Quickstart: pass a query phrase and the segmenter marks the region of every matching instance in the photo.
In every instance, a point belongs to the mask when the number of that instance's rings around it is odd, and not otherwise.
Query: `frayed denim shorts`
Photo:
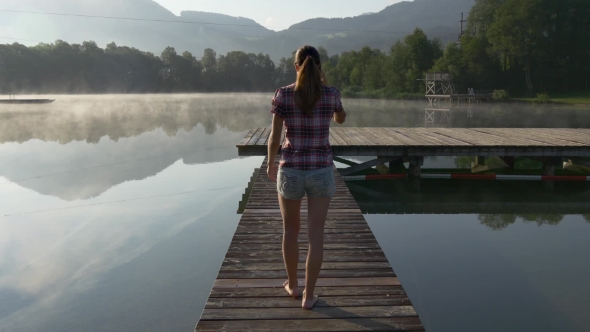
[[[334,196],[336,191],[334,173],[333,167],[331,167],[315,170],[305,171],[280,167],[278,171],[277,182],[277,191],[284,198],[292,200],[300,200],[306,195],[310,198],[321,198]]]

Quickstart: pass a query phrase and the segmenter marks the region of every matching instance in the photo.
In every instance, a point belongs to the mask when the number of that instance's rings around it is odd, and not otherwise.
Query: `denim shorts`
[[[292,200],[301,200],[307,193],[307,197],[314,198],[333,197],[336,190],[335,184],[334,171],[332,167],[325,168],[316,170],[304,171],[288,168],[280,167],[278,172],[277,181],[277,191],[284,198]]]

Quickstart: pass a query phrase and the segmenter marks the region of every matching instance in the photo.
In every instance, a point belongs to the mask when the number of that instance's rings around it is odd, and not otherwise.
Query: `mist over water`
[[[188,331],[195,326],[240,217],[235,212],[255,168],[259,167],[263,157],[239,158],[235,146],[252,128],[270,126],[270,94],[114,95],[92,96],[46,96],[57,101],[46,105],[0,105],[0,300],[0,331]],[[367,214],[367,219],[425,323],[433,331],[446,331],[450,325],[457,331],[482,330],[485,325],[501,331],[524,330],[548,331],[562,325],[575,332],[588,325],[585,284],[590,272],[583,262],[588,259],[590,220],[587,185],[557,185],[552,193],[539,184],[484,184],[442,181],[423,185],[421,193],[408,192],[401,182],[382,183],[381,187],[364,184],[350,185],[353,193]],[[450,121],[437,113],[433,122],[426,122],[424,101],[345,100],[348,127],[590,127],[590,108],[492,104],[473,107],[471,117],[463,107],[454,111]],[[425,167],[457,167],[457,161],[452,158],[427,159]],[[472,317],[467,325],[458,324],[456,317]],[[495,278],[500,278],[505,287],[493,286]],[[377,189],[382,198],[369,195]],[[448,298],[461,298],[449,304]],[[509,314],[508,308],[521,316]],[[492,317],[509,317],[494,321]],[[538,323],[530,322],[540,315]]]
[[[114,141],[135,136],[160,128],[170,137],[182,131],[189,132],[199,123],[206,128],[206,133],[211,134],[218,128],[225,128],[233,132],[247,131],[256,127],[269,126],[271,119],[269,111],[272,94],[253,93],[233,94],[213,94],[123,95],[39,96],[35,97],[58,99],[54,103],[41,106],[35,105],[0,105],[0,143],[15,142],[21,143],[30,140],[55,141],[61,144],[77,141],[96,143],[104,137]],[[514,104],[480,104],[470,108],[473,115],[469,116],[466,107],[453,108],[451,121],[443,119],[439,111],[435,115],[434,123],[426,122],[425,111],[428,106],[428,102],[361,99],[344,100],[345,108],[352,114],[344,125],[354,127],[373,127],[377,126],[402,127],[438,126],[463,128],[476,127],[525,127],[582,128],[590,126],[590,114],[588,107],[570,106]]]

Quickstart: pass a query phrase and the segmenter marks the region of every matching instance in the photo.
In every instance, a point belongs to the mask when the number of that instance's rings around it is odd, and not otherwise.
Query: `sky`
[[[357,0],[299,0],[293,1],[263,0],[154,0],[177,15],[184,10],[191,10],[218,13],[249,18],[254,20],[258,23],[274,30],[280,30],[285,29],[292,25],[311,18],[322,17],[328,18],[357,16],[369,12],[377,12],[392,4],[403,1],[401,0],[369,0],[365,1]]]

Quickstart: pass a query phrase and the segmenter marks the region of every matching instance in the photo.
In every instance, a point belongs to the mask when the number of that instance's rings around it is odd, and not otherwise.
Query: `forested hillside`
[[[0,12],[0,31],[8,31],[11,37],[51,42],[59,39],[71,43],[81,43],[87,40],[94,40],[101,48],[114,41],[118,45],[125,45],[158,54],[167,46],[201,55],[207,47],[222,53],[237,51],[269,54],[274,61],[291,54],[293,50],[304,44],[324,46],[331,54],[354,50],[367,46],[385,51],[396,41],[420,27],[432,38],[439,37],[444,42],[457,40],[461,12],[467,13],[475,0],[421,0],[401,2],[390,6],[380,12],[339,19],[315,19],[299,23],[286,30],[278,32],[267,29],[250,19],[211,13],[185,11],[178,17],[152,0],[122,0],[105,2],[97,0],[78,1],[74,0],[5,0],[3,7],[29,11],[145,19],[166,20],[162,22],[47,15],[26,13]],[[185,22],[197,22],[210,24],[190,24]]]
[[[429,71],[451,72],[457,91],[467,92],[467,88],[491,90],[500,89],[506,90],[512,95],[530,95],[588,90],[590,73],[590,2],[582,0],[572,0],[556,3],[550,0],[478,0],[469,15],[465,33],[459,43],[446,43],[437,38],[430,38],[421,28],[390,45],[384,50],[366,45],[360,49],[334,53],[323,47],[319,48],[322,55],[323,68],[330,83],[342,89],[346,95],[360,95],[380,97],[397,97],[425,92],[420,80]],[[104,49],[93,42],[76,44],[58,41],[54,43],[28,47],[20,44],[0,45],[0,93],[24,93],[188,92],[239,91],[271,91],[278,86],[289,84],[295,79],[294,62],[292,55],[274,62],[269,54],[238,51],[216,53],[212,48],[196,55],[167,47],[157,54],[111,43]],[[275,34],[259,30],[260,38],[267,34],[279,39]]]

